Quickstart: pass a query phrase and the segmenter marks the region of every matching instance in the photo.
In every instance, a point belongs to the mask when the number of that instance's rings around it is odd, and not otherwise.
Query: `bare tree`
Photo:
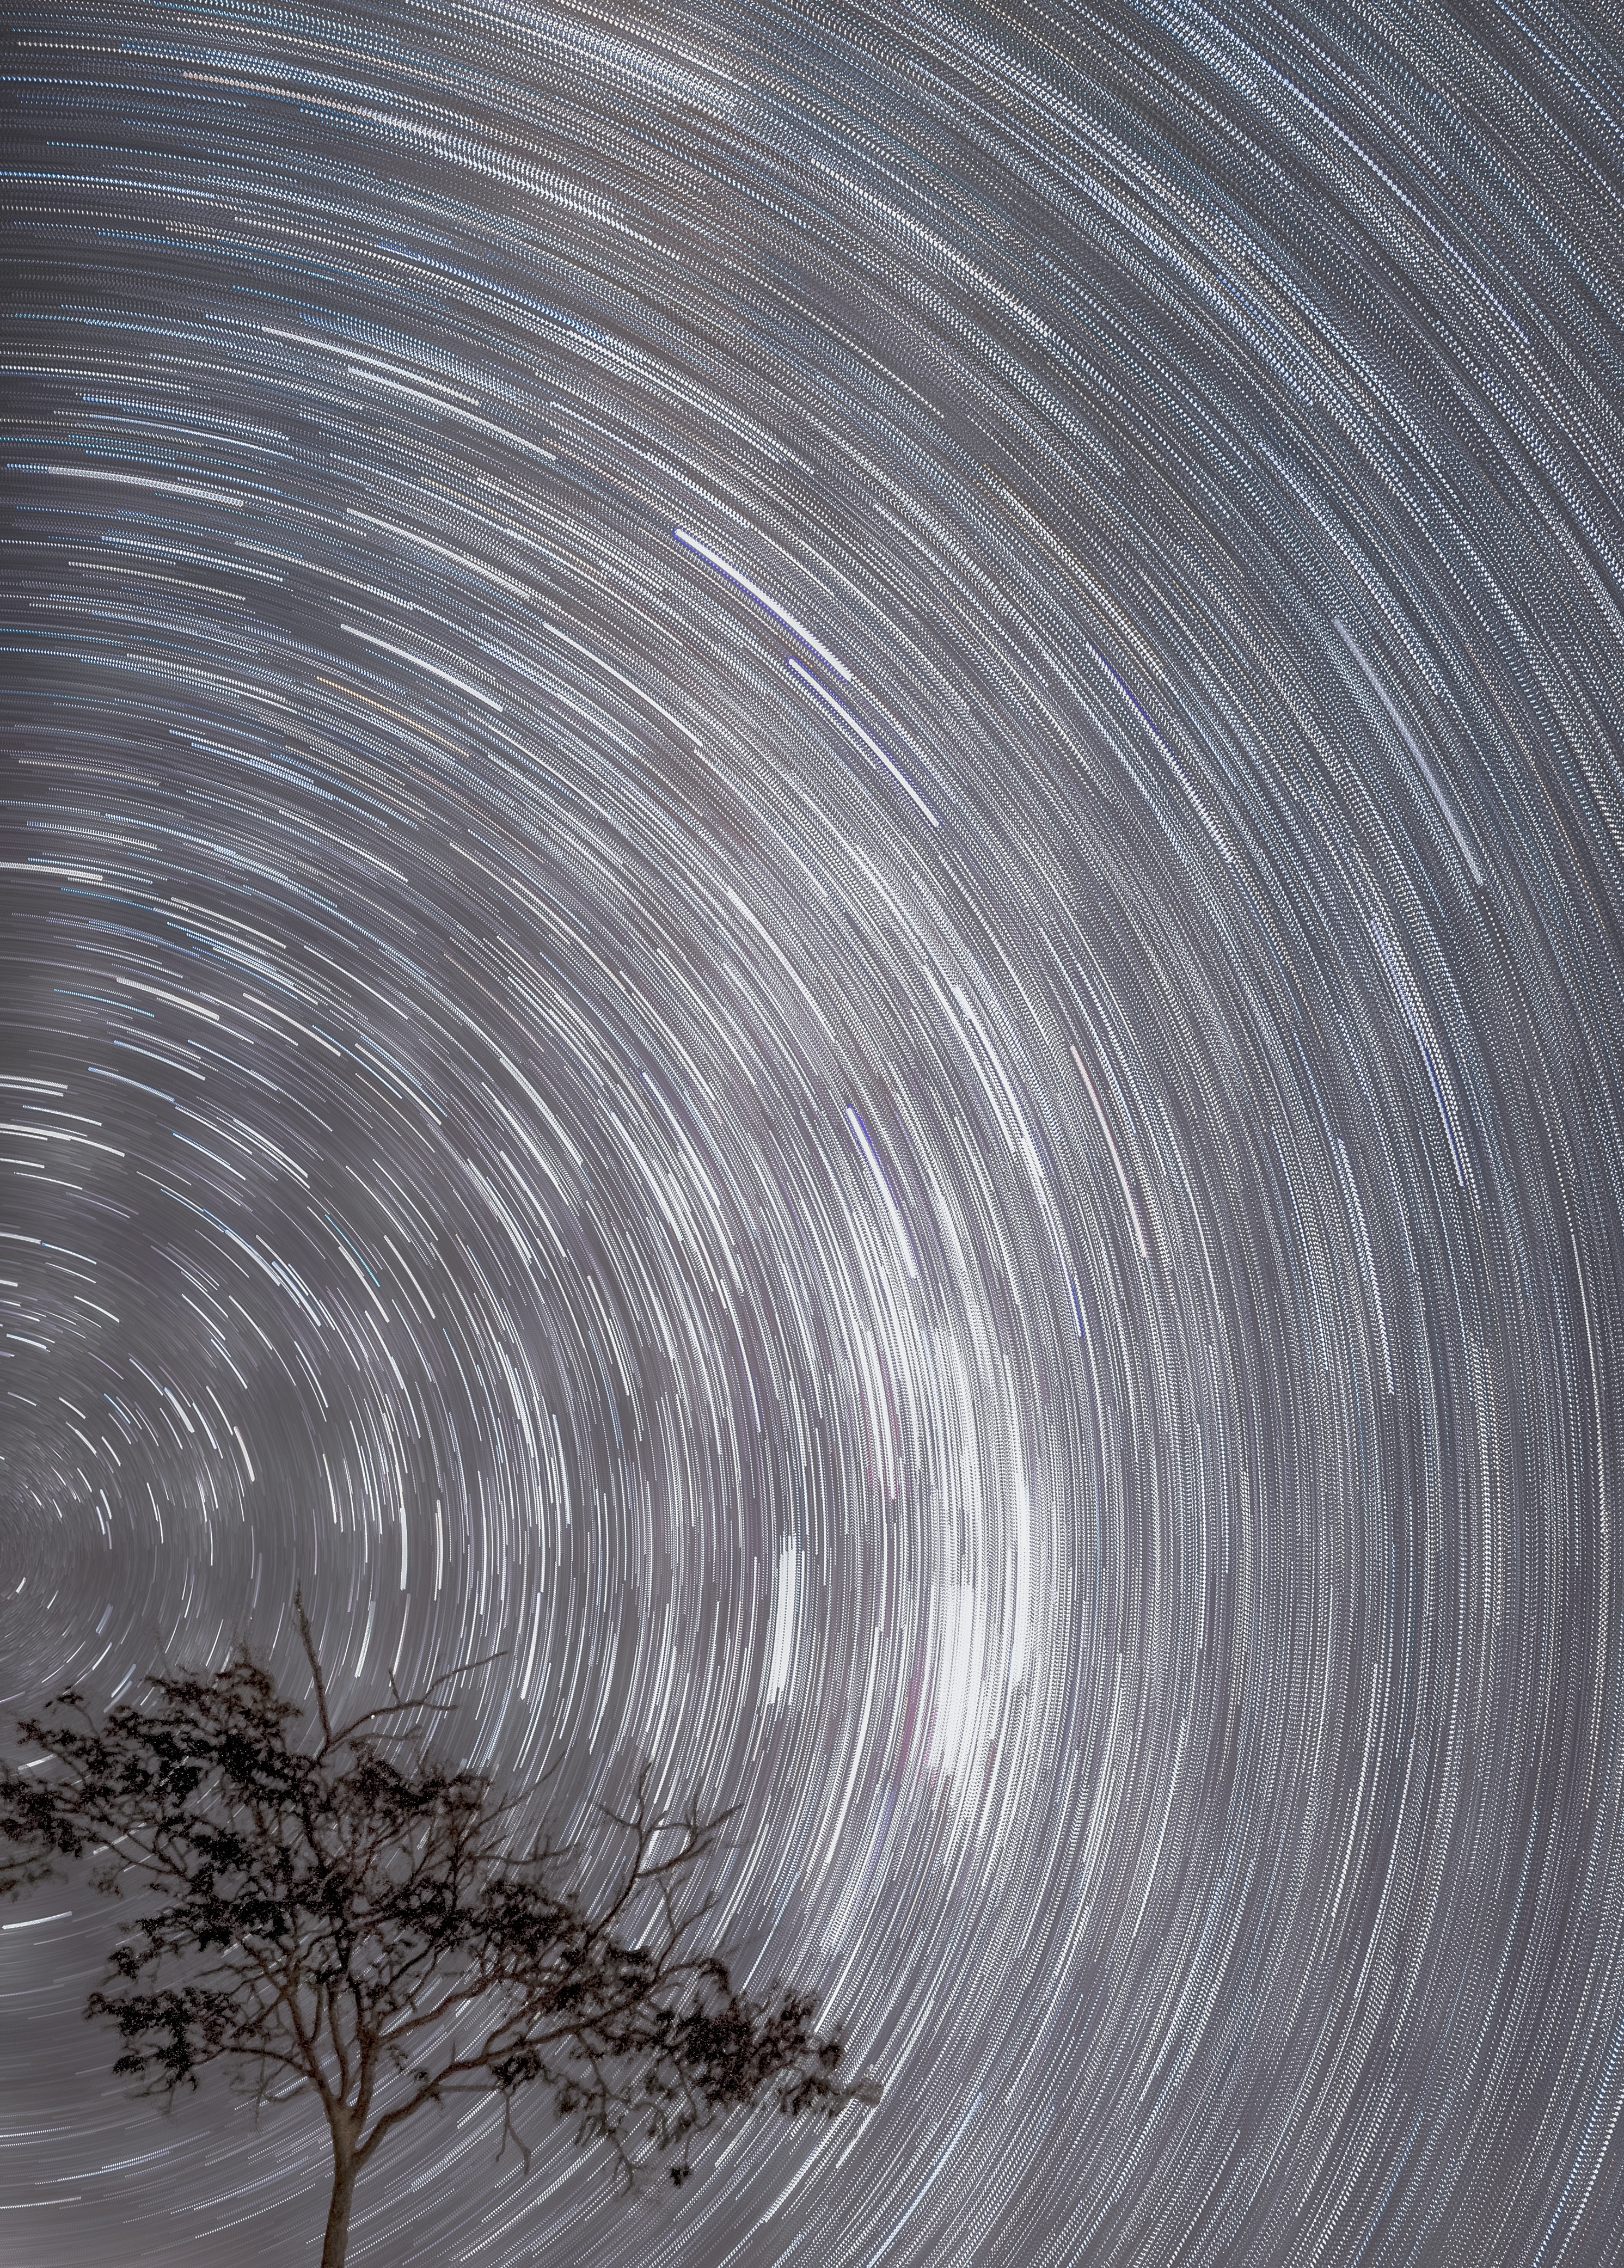
[[[568,1886],[565,1850],[517,1840],[518,1799],[496,1800],[489,1775],[437,1763],[425,1740],[459,1669],[337,1725],[302,1601],[295,1605],[313,1685],[317,1719],[300,1744],[294,1730],[305,1716],[246,1648],[219,1671],[154,1676],[147,1705],[122,1703],[99,1720],[71,1690],[18,1728],[52,1768],[0,1767],[0,1835],[26,1867],[91,1859],[99,1889],[146,1893],[85,2013],[113,2021],[125,2045],[114,2067],[169,2101],[207,2065],[224,2061],[261,2103],[308,2086],[319,2098],[330,2131],[334,2170],[321,2268],[342,2268],[356,2176],[404,2120],[459,2092],[492,2092],[503,2103],[503,2137],[530,2154],[512,2120],[520,2093],[537,2087],[584,2141],[606,2142],[628,2180],[648,2156],[663,2153],[679,2185],[689,2173],[689,2139],[720,2115],[770,2094],[783,2113],[834,2115],[849,2100],[878,2101],[876,2081],[840,2082],[841,2042],[813,2031],[812,1999],[782,1989],[759,2000],[735,1988],[724,1961],[702,1940],[716,1901],[702,1885],[732,1812],[665,1814],[649,1803],[646,1771],[627,1813],[606,1815],[625,1842],[610,1888],[593,1901]]]

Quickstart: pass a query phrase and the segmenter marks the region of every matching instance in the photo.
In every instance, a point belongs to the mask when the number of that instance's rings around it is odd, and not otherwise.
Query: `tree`
[[[650,2154],[665,2154],[680,2185],[694,2132],[771,2090],[783,2113],[834,2115],[849,2100],[878,2101],[876,2081],[841,2082],[841,2043],[812,2030],[813,2001],[785,1989],[752,1999],[701,1940],[716,1901],[702,1891],[702,1873],[734,1814],[664,1813],[649,1804],[646,1770],[626,1815],[605,1814],[625,1842],[608,1889],[592,1901],[565,1881],[566,1849],[517,1842],[518,1800],[496,1800],[489,1775],[437,1762],[425,1741],[463,1664],[422,1690],[336,1725],[302,1599],[295,1606],[313,1685],[317,1721],[300,1737],[302,1711],[245,1647],[221,1670],[153,1676],[146,1705],[116,1705],[99,1721],[75,1690],[18,1727],[51,1768],[0,1766],[0,1835],[27,1867],[91,1859],[99,1889],[145,1893],[85,2014],[112,2020],[124,2044],[114,2068],[169,2102],[208,2065],[225,2062],[260,2103],[309,2087],[327,2118],[334,2169],[321,2268],[342,2268],[356,2177],[390,2133],[413,2115],[459,2092],[492,2091],[503,2102],[503,2139],[530,2153],[512,2122],[517,2098],[536,2088],[586,2140],[610,2144],[628,2180]]]

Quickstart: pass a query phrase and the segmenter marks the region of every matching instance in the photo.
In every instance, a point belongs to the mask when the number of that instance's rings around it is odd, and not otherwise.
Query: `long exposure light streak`
[[[805,1981],[886,2090],[863,2120],[721,2127],[680,2197],[656,2181],[629,2200],[538,2112],[529,2172],[481,2109],[405,2134],[357,2207],[356,2262],[731,2268],[1591,2268],[1624,2255],[1624,1598],[1614,1522],[1624,1439],[1624,24],[1612,6],[734,1],[37,4],[11,11],[4,53],[4,740],[0,873],[0,1705],[8,1718],[72,1682],[102,1702],[249,1637],[292,1675],[296,1582],[340,1683],[363,1697],[487,1654],[455,1721],[463,1760],[522,1784],[585,1852],[645,1756],[662,1795],[744,1806],[718,1889],[741,1976]],[[37,2268],[313,2258],[327,2140],[310,2102],[132,2102],[81,2010],[115,1917],[53,1882],[8,1915],[0,2254]]]

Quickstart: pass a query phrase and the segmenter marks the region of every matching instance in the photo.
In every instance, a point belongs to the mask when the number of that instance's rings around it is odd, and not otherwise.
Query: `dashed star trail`
[[[298,1688],[297,1584],[335,1685],[360,1707],[478,1656],[453,1724],[459,1755],[586,1838],[645,1757],[660,1798],[743,1806],[713,1883],[740,1976],[804,1984],[885,2098],[827,2126],[759,2117],[706,2135],[692,2183],[617,2196],[606,2163],[536,2110],[528,2171],[489,2102],[415,2120],[358,2191],[350,2258],[382,2268],[1603,2268],[1624,2250],[1624,47],[1615,6],[1336,0],[623,0],[23,4],[4,53],[4,743],[0,784],[0,1714],[76,1684],[104,1706],[162,1664],[220,1664],[246,1638]],[[165,2117],[110,2073],[115,2045],[82,2020],[117,1913],[62,1881],[29,1889],[0,1933],[0,2253],[35,2268],[314,2258],[328,2140],[308,2095],[254,2112],[217,2075]]]

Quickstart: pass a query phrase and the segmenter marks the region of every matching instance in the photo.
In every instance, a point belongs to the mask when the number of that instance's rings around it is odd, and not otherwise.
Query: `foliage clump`
[[[771,2094],[782,2113],[834,2115],[849,2100],[877,2101],[875,2082],[841,2083],[841,2042],[814,2031],[812,1999],[783,1989],[759,1999],[739,1990],[703,1932],[716,1901],[702,1890],[705,1867],[735,1814],[664,1813],[649,1803],[646,1771],[627,1815],[606,1814],[624,1845],[607,1890],[589,1901],[567,1879],[569,1854],[547,1839],[516,1844],[517,1800],[497,1800],[489,1775],[437,1761],[426,1738],[462,1665],[419,1691],[336,1724],[302,1600],[295,1602],[317,1704],[314,1726],[246,1648],[218,1671],[154,1676],[145,1702],[118,1704],[99,1719],[71,1690],[19,1728],[51,1768],[0,1768],[0,1833],[22,1874],[48,1863],[89,1860],[101,1890],[144,1892],[86,2013],[112,2021],[122,2044],[114,2069],[169,2099],[221,2061],[262,2102],[309,2086],[322,2103],[335,2168],[322,2268],[342,2264],[356,2177],[392,2132],[415,2113],[457,2093],[491,2092],[503,2103],[503,2135],[530,2154],[512,2120],[518,2097],[539,2088],[584,2141],[606,2142],[628,2178],[650,2154],[664,2154],[678,2185],[690,2173],[689,2139],[721,2115]]]

